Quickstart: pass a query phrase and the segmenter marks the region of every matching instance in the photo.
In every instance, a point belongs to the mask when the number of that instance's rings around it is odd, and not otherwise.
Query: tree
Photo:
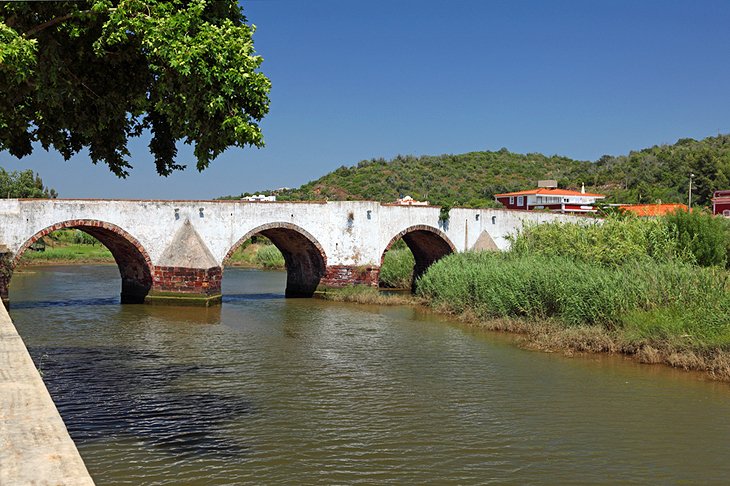
[[[702,148],[690,154],[690,168],[694,174],[693,185],[693,199],[695,204],[707,206],[711,205],[711,199],[715,190],[718,189],[717,184],[717,180],[722,178],[719,172],[718,158],[708,148]]]
[[[193,145],[197,169],[202,170],[228,147],[264,146],[259,123],[268,112],[270,80],[258,70],[263,58],[255,54],[252,37],[255,27],[249,24],[236,0],[215,1],[211,0],[94,0],[75,2],[5,2],[0,5],[0,148],[19,158],[31,154],[33,142],[39,142],[44,149],[55,148],[67,159],[87,147],[93,163],[104,162],[119,178],[129,175],[127,140],[149,130],[152,135],[149,148],[154,156],[157,172],[165,176],[186,167],[176,161],[178,140]]]
[[[56,198],[57,194],[55,190],[44,186],[41,178],[31,170],[8,172],[0,167],[0,198]]]

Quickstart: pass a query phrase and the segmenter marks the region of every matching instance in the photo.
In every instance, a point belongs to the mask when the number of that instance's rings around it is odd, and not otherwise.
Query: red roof
[[[496,194],[495,197],[513,196],[536,195],[572,196],[584,196],[602,198],[606,196],[602,194],[590,193],[583,193],[579,191],[575,191],[571,190],[554,188],[539,188],[528,190],[508,193],[500,194]]]
[[[639,216],[659,216],[672,213],[679,210],[687,211],[687,205],[676,203],[668,203],[666,204],[648,204],[626,205],[620,206],[621,210],[633,213]]]

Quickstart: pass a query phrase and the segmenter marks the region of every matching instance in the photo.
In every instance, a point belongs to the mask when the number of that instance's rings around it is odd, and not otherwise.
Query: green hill
[[[494,152],[473,152],[456,155],[424,156],[398,156],[388,161],[381,158],[363,161],[352,167],[344,166],[298,188],[264,192],[277,195],[278,200],[365,200],[394,201],[398,196],[407,195],[439,205],[483,207],[496,205],[493,199],[494,194],[532,188],[538,179],[556,179],[560,187],[578,189],[584,182],[588,191],[608,194],[607,202],[636,203],[661,202],[686,202],[689,174],[694,173],[694,202],[708,206],[713,190],[730,188],[730,135],[720,135],[702,140],[682,139],[673,145],[661,145],[619,156],[603,156],[596,162],[574,160],[566,157],[537,154],[517,154],[504,149]]]

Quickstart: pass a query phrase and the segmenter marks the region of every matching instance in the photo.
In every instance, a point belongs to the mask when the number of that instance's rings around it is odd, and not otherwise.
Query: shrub
[[[380,284],[382,287],[395,288],[410,288],[411,286],[415,261],[411,251],[404,244],[402,248],[390,249],[385,255],[383,259],[383,263],[380,270]]]
[[[664,221],[670,233],[675,235],[677,247],[680,253],[688,255],[697,264],[701,266],[726,266],[728,262],[728,250],[730,246],[730,225],[725,218],[716,217],[705,211],[696,210],[690,213],[678,211],[664,217]]]
[[[254,260],[256,264],[268,269],[276,269],[285,267],[285,263],[282,253],[273,245],[265,245],[257,250]]]
[[[561,256],[580,261],[598,263],[602,265],[615,266],[638,261],[670,262],[675,261],[705,266],[727,266],[730,249],[730,222],[701,211],[687,212],[679,211],[661,218],[646,218],[610,216],[601,222],[583,223],[548,223],[527,226],[513,239],[512,252],[521,255]]]

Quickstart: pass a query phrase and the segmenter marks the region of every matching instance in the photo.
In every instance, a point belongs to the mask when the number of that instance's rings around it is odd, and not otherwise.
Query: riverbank
[[[536,349],[599,352],[618,352],[633,356],[645,363],[662,363],[685,369],[703,371],[717,379],[730,381],[730,273],[722,267],[700,267],[680,262],[633,261],[616,266],[608,266],[557,256],[473,253],[449,256],[433,265],[418,282],[418,293],[433,307],[473,322],[486,323],[485,327],[523,333]]]
[[[95,245],[87,244],[69,244],[67,245],[49,246],[47,245],[43,251],[37,251],[29,250],[24,253],[20,261],[20,265],[32,265],[65,264],[112,264],[116,262],[107,248],[100,244]]]
[[[371,287],[355,286],[318,294],[322,298],[330,301],[374,305],[407,305],[420,306],[442,315],[454,318],[470,327],[492,332],[508,333],[516,337],[516,344],[524,349],[552,353],[561,353],[566,356],[572,356],[601,353],[623,355],[642,364],[662,365],[700,373],[714,380],[730,382],[730,351],[719,347],[692,347],[658,339],[637,339],[626,329],[609,329],[584,324],[569,326],[558,319],[496,318],[485,318],[470,310],[455,312],[453,307],[414,295],[388,294]]]

